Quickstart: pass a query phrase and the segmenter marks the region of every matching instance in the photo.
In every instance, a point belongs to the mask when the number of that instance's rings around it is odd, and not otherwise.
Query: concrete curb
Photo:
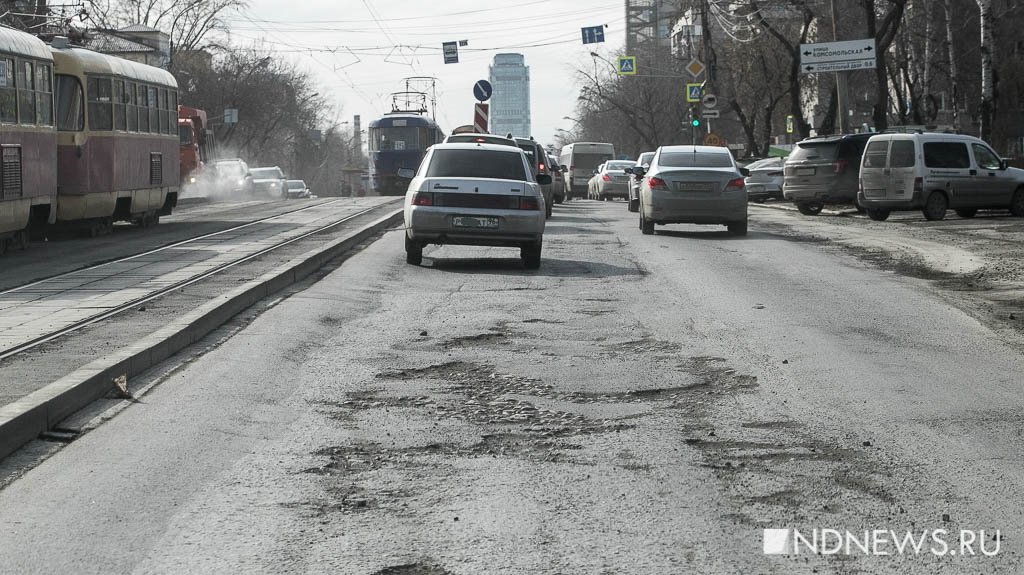
[[[306,253],[248,283],[210,301],[128,347],[94,361],[47,386],[0,408],[0,458],[5,457],[93,401],[105,396],[114,388],[112,380],[124,374],[130,379],[201,339],[236,315],[262,299],[308,277],[331,260],[355,247],[367,239],[401,220],[404,211],[400,208],[325,246]]]

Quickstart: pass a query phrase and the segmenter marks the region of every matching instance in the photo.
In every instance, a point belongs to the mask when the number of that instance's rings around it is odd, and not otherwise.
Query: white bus
[[[586,197],[588,182],[596,168],[605,161],[615,159],[614,146],[610,143],[576,142],[562,147],[559,162],[566,171],[563,179],[565,188],[565,196],[566,200]]]

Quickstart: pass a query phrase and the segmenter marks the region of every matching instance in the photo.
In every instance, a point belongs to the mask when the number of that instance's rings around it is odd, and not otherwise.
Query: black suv
[[[802,214],[817,215],[825,204],[856,204],[860,165],[867,141],[874,133],[825,136],[809,138],[797,143],[785,162],[784,171],[783,196],[794,203]]]

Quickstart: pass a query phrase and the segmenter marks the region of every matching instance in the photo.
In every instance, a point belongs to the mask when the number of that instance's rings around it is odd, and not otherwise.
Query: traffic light
[[[701,122],[695,106],[689,106],[689,115],[691,126],[695,128],[699,127]]]

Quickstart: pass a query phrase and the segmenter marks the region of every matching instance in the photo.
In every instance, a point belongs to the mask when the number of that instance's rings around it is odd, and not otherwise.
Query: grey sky
[[[488,76],[488,66],[497,52],[518,52],[524,54],[531,76],[532,123],[535,139],[547,145],[558,128],[570,129],[573,123],[562,116],[573,116],[577,93],[573,71],[579,66],[595,66],[589,54],[593,49],[612,61],[624,43],[624,3],[620,0],[575,1],[571,0],[448,0],[441,2],[422,0],[309,0],[302,2],[283,0],[253,0],[247,10],[230,18],[233,39],[241,44],[262,43],[311,73],[322,93],[342,110],[342,121],[360,113],[364,124],[390,110],[390,93],[405,89],[401,79],[408,76],[437,76],[437,119],[446,131],[472,121],[472,85]],[[582,45],[580,27],[607,24],[605,44]],[[468,40],[468,46],[460,48],[459,63],[444,65],[441,53],[442,41]]]

